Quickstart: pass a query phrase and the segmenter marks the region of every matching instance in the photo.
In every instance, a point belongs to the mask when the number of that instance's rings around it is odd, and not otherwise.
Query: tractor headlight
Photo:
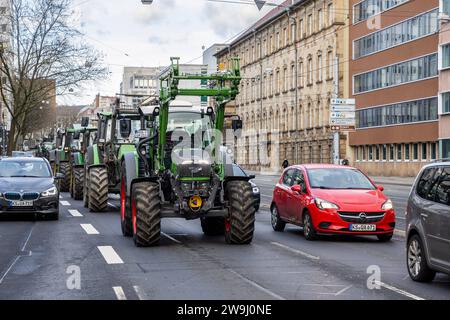
[[[339,207],[335,204],[319,198],[315,198],[314,200],[317,207],[322,210],[327,209],[339,209]]]
[[[53,188],[48,189],[45,191],[41,193],[42,198],[43,197],[47,197],[54,196],[56,195],[58,191],[56,187],[51,187]]]

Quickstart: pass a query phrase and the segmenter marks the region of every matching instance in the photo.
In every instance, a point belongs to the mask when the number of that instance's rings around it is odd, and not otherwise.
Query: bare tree
[[[71,0],[11,0],[11,7],[8,13],[9,25],[7,32],[10,39],[9,43],[3,43],[0,49],[0,72],[2,80],[0,84],[0,98],[12,117],[8,150],[9,154],[15,149],[19,137],[23,137],[33,129],[29,124],[34,122],[28,120],[31,116],[36,117],[36,109],[40,107],[43,100],[51,99],[56,95],[63,95],[83,88],[89,82],[105,79],[108,73],[102,62],[102,55],[83,41],[83,35],[77,28],[72,15]]]

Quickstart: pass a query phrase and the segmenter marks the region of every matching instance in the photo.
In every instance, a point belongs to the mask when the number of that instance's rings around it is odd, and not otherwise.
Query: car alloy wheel
[[[304,232],[306,236],[310,235],[311,231],[311,219],[308,213],[305,217],[304,226]]]
[[[274,206],[271,212],[271,223],[273,228],[276,228],[278,221],[278,212],[276,207]]]
[[[422,251],[420,247],[420,245],[417,239],[413,239],[410,243],[409,247],[408,248],[408,267],[410,272],[414,277],[418,277],[421,271],[421,263],[423,258],[422,255]]]

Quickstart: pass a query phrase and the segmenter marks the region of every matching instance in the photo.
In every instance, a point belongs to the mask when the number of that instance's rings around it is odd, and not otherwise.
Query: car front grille
[[[6,200],[15,201],[25,200],[26,201],[33,201],[38,199],[39,197],[39,193],[22,193],[24,194],[16,193],[12,193],[10,192],[5,194],[4,196]]]
[[[368,223],[375,223],[381,221],[384,217],[385,213],[383,212],[338,212],[339,215],[344,221],[354,223],[359,223],[363,224]]]

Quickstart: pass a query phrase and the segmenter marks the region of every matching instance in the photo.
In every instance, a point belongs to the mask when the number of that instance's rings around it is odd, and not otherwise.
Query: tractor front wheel
[[[129,195],[127,193],[127,182],[126,169],[124,164],[122,164],[121,173],[121,189],[120,193],[121,213],[121,228],[123,236],[128,237],[133,236],[133,228],[132,221]]]
[[[133,231],[133,239],[136,246],[143,247],[154,246],[159,242],[161,234],[161,202],[159,192],[159,184],[151,182],[139,182],[134,184],[132,188],[131,204]]]
[[[89,170],[89,176],[90,174],[89,183],[89,202],[88,206],[91,211],[96,212],[101,212],[107,210],[108,192],[108,176],[107,169],[103,167],[94,167]]]
[[[59,166],[59,172],[64,175],[64,177],[61,181],[60,179],[60,191],[63,192],[69,192],[70,190],[70,181],[71,177],[70,172],[70,163],[66,162],[61,162]]]
[[[82,200],[83,198],[84,178],[84,168],[82,167],[75,167],[73,171],[73,176],[74,176],[73,180],[72,191],[74,200]]]
[[[229,213],[225,220],[225,238],[227,243],[232,244],[250,244],[253,238],[255,221],[255,211],[252,187],[247,181],[229,181],[226,187],[225,194],[229,204]]]

